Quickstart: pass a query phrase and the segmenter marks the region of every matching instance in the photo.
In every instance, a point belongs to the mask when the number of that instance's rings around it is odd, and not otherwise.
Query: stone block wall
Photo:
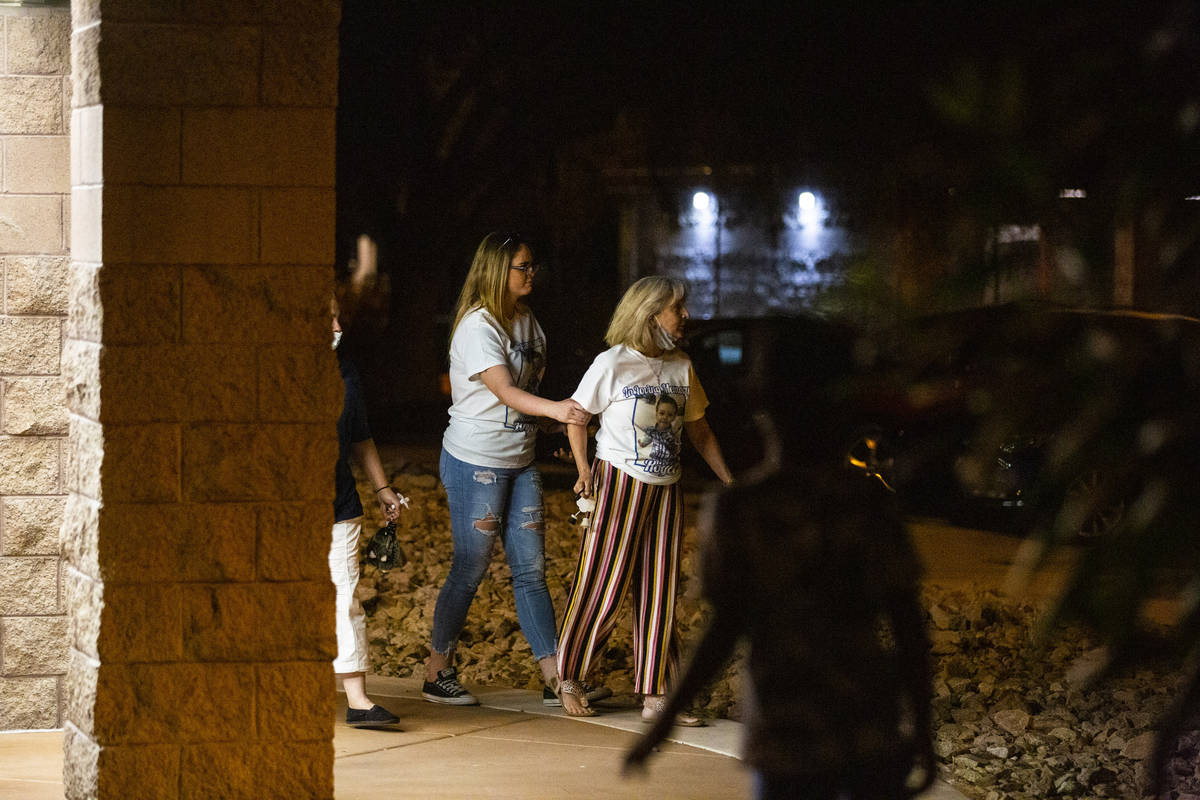
[[[67,9],[0,8],[0,391],[0,730],[60,727],[64,677],[68,661],[68,631],[58,533],[65,504],[63,470],[68,428],[60,363],[67,306],[69,203],[70,14]]]
[[[341,384],[331,347],[328,311],[334,252],[334,175],[338,0],[79,0],[73,2],[72,243],[64,364],[71,433],[67,460],[63,592],[72,617],[65,721],[67,797],[330,797],[332,793],[334,679],[333,590],[326,565]]]

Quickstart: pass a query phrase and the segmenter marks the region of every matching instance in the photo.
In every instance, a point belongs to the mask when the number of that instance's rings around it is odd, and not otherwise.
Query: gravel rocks
[[[1072,663],[1096,646],[1083,631],[1067,627],[1055,632],[1048,647],[1034,648],[1032,634],[1041,609],[986,591],[952,591],[929,585],[924,591],[934,655],[935,750],[942,763],[942,776],[970,796],[982,800],[1018,798],[1142,798],[1148,772],[1144,761],[1154,747],[1153,722],[1171,701],[1179,676],[1166,668],[1144,669],[1114,676],[1096,689],[1075,685],[1067,676]],[[366,565],[357,593],[366,610],[371,662],[376,673],[404,677],[420,673],[426,656],[436,596],[449,569],[451,550],[446,502],[432,465],[385,449],[383,455],[394,485],[413,501],[396,526],[402,552],[399,566],[384,574]],[[507,564],[499,552],[479,589],[459,645],[458,664],[464,683],[541,689],[539,672],[517,623]],[[568,521],[576,506],[569,490],[546,490],[546,556],[548,585],[556,608],[562,610],[578,556],[579,530]],[[677,624],[685,646],[698,636],[707,618],[693,564],[698,497],[687,495],[687,518]],[[632,696],[631,623],[627,610],[591,677],[608,685],[619,696]],[[1181,737],[1172,766],[1173,798],[1200,797],[1200,731]],[[709,716],[739,718],[740,679],[736,659],[696,702],[695,709]],[[376,508],[368,508],[363,540],[382,524]],[[372,488],[363,482],[359,490],[368,498]]]

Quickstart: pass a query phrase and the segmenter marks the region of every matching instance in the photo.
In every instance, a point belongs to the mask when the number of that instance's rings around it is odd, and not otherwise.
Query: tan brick
[[[241,746],[229,743],[184,746],[181,760],[180,797],[196,800],[226,800],[231,797],[259,800],[284,800],[333,798],[333,744],[326,734],[323,741],[270,743]]]
[[[57,555],[59,551],[59,530],[64,514],[66,497],[5,497],[0,502],[0,513],[3,521],[0,525],[0,553],[7,555]]]
[[[101,393],[100,370],[100,361],[104,351],[100,344],[72,339],[66,342],[62,356],[63,387],[64,403],[69,410],[90,420],[98,421],[101,409],[100,402]]]
[[[271,264],[333,264],[334,258],[335,195],[333,189],[270,189],[262,192],[261,228],[262,244],[261,262]]]
[[[89,262],[98,264],[104,260],[104,246],[106,238],[104,228],[104,199],[106,188],[98,185],[92,186],[75,186],[72,191],[71,199],[73,206],[71,240],[73,244],[71,255],[76,262]],[[117,241],[122,241],[122,234],[127,234],[124,241],[133,242],[128,230],[120,229],[108,232],[117,237]],[[131,190],[126,189],[124,193],[125,197],[131,197]]]
[[[56,376],[31,378],[8,378],[4,380],[4,404],[3,433],[33,435],[66,435],[68,427],[63,378]]]
[[[6,275],[6,290],[5,307],[8,314],[52,316],[66,314],[68,309],[68,285],[69,259],[64,256],[14,256],[1,259]]]
[[[104,432],[100,423],[78,416],[71,416],[69,424],[70,433],[67,446],[64,451],[65,461],[64,475],[65,489],[82,494],[95,500],[101,500],[101,467],[104,456]]]
[[[64,586],[68,581],[72,568],[93,579],[99,579],[101,575],[98,562],[99,552],[99,528],[100,504],[96,501],[73,492],[66,498],[66,502],[61,514],[60,536],[62,555],[68,567],[64,572]]]
[[[4,142],[5,150],[4,191],[14,193],[70,193],[70,168],[69,139],[65,136],[43,136],[39,137],[10,137]]]
[[[96,305],[120,309],[136,308],[138,313],[114,313],[103,316],[103,339],[106,345],[153,344],[175,342],[180,340],[181,288],[182,279],[179,267],[165,266],[106,265],[98,276]],[[95,328],[90,326],[87,332],[91,334]]]
[[[184,587],[183,626],[185,658],[202,661],[251,661],[332,660],[336,653],[334,630],[334,593],[332,581],[326,580],[289,583],[190,585]]]
[[[13,16],[8,18],[7,35],[7,65],[9,73],[29,75],[63,75],[70,70],[70,16],[66,9],[54,13],[25,16]]]
[[[77,24],[72,36],[72,104],[76,109],[99,105],[101,85],[100,62],[101,25],[86,26]],[[73,14],[77,12],[79,3],[72,2]],[[86,0],[98,5],[101,0]]]
[[[248,581],[254,579],[255,539],[255,515],[253,507],[230,504],[200,505],[157,505],[108,503],[101,512],[101,522],[105,535],[101,542],[102,575],[109,586],[127,583],[201,581]]]
[[[336,420],[341,410],[344,391],[334,353],[322,343],[309,346],[267,347],[260,350],[258,382],[259,418],[265,421],[292,422],[331,422]]]
[[[32,318],[6,317],[0,319],[0,374],[19,375],[52,375],[59,374],[62,322],[55,318]]]
[[[285,24],[297,24],[312,27],[336,28],[340,18],[341,0],[206,0],[205,3],[187,4],[186,17],[191,20],[210,22],[229,22]]]
[[[55,254],[63,252],[62,209],[63,197],[52,195],[0,195],[0,252],[19,254]]]
[[[70,642],[78,652],[92,659],[98,660],[99,644],[104,603],[103,584],[76,570],[66,566],[63,571],[65,606],[70,609]],[[73,661],[72,670],[76,666]]]
[[[0,134],[60,134],[65,132],[62,111],[62,79],[55,77],[22,77],[0,76]]]
[[[69,270],[68,318],[65,327],[64,333],[68,341],[64,343],[63,370],[65,375],[68,367],[65,351],[71,340],[99,344],[102,338],[104,317],[100,291],[101,266],[91,263],[73,262]],[[126,317],[141,317],[141,314],[131,314]]]
[[[183,337],[189,343],[222,342],[272,343],[325,342],[329,340],[329,298],[332,288],[332,271],[327,267],[262,268],[189,267],[183,270]],[[236,316],[231,315],[230,309],[237,309]]]
[[[157,108],[125,107],[105,105],[103,121],[103,169],[105,182],[122,183],[175,184],[180,182],[180,151],[181,111],[176,108]]]
[[[53,438],[0,436],[0,494],[7,495],[57,494],[59,490],[59,439]]]
[[[59,559],[55,557],[0,557],[0,615],[38,615],[55,614],[59,612],[58,587]]]
[[[103,182],[104,156],[103,140],[105,107],[97,105],[72,109],[69,116],[70,124],[69,148],[70,152],[70,181],[72,185],[99,184]]]
[[[0,730],[41,729],[51,729],[59,726],[58,693],[59,678],[55,676],[41,677],[0,677]]]
[[[102,17],[105,22],[168,22],[181,20],[181,0],[102,0],[72,0],[71,7],[76,28],[101,20],[101,4],[104,8]]]
[[[170,800],[179,797],[179,784],[180,746],[168,744],[148,745],[108,745],[103,748],[99,756],[98,798],[153,798],[157,800]]]
[[[107,665],[100,668],[94,710],[96,739],[106,744],[202,742],[207,741],[248,742],[254,737],[253,703],[254,678],[252,665],[220,664],[151,664]]]
[[[258,577],[266,581],[324,580],[329,578],[328,554],[330,549],[333,518],[332,503],[326,501],[307,503],[276,503],[263,506],[258,513]]]
[[[94,658],[84,655],[77,650],[71,650],[68,669],[62,683],[63,696],[62,701],[62,717],[89,739],[94,735],[94,717],[93,712],[100,665]],[[67,726],[67,732],[70,732],[71,726]]]
[[[182,592],[178,585],[145,584],[116,586],[105,583],[103,593],[104,601],[97,644],[99,659],[103,664],[170,662],[178,661],[182,650],[182,639],[180,621]],[[120,533],[101,530],[102,547],[105,539]]]
[[[133,199],[133,218],[137,220],[133,241],[133,259],[142,263],[160,263],[247,264],[257,260],[258,226],[255,194],[249,190],[205,187],[135,187]]]
[[[103,499],[110,502],[173,502],[180,498],[180,434],[178,426],[165,424],[137,424],[133,425],[105,425],[103,429],[105,462],[102,478]]]
[[[191,502],[275,500],[306,500],[329,499],[331,483],[330,472],[337,456],[336,430],[333,425],[272,425],[194,425],[185,430],[183,444],[185,495]]]
[[[335,120],[333,108],[312,109],[280,108],[229,109],[223,108],[186,111],[183,118],[183,182],[193,184],[242,184],[276,186],[334,186]]]
[[[69,655],[68,620],[67,616],[0,617],[0,674],[11,676],[52,675],[65,673]]]
[[[255,352],[252,348],[226,344],[220,346],[198,345],[106,346],[101,362],[102,383],[101,418],[104,422],[182,421],[187,422],[252,421],[255,416]],[[177,365],[178,369],[170,369],[168,365]]]
[[[256,697],[259,738],[266,741],[317,740],[330,735],[329,721],[334,715],[336,694],[332,664],[324,662],[290,662],[256,666],[257,690]]]
[[[289,26],[266,28],[264,33],[263,78],[263,102],[268,105],[334,107],[337,103],[338,81],[338,38],[325,31]]]
[[[120,105],[224,105],[243,106],[256,104],[258,100],[259,68],[261,37],[258,28],[229,25],[163,26],[132,24],[105,25],[100,46],[100,64],[106,78],[99,90],[102,102]]]
[[[98,791],[100,747],[91,737],[68,724],[64,729],[63,748],[64,752],[63,769],[64,797],[68,800],[91,800],[102,796]]]

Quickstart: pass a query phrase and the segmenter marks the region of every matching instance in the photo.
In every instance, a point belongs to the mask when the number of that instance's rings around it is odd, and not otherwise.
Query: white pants
[[[355,590],[359,577],[359,550],[358,543],[362,528],[362,517],[333,524],[329,560],[330,574],[336,589],[336,613],[337,657],[333,662],[334,672],[340,674],[368,671],[368,664],[364,611],[355,596]]]

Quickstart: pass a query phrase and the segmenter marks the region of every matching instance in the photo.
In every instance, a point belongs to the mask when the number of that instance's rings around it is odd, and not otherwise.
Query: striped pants
[[[683,525],[683,510],[679,484],[659,485],[643,483],[598,458],[593,469],[593,496],[597,505],[583,537],[578,568],[567,602],[559,643],[559,675],[564,679],[582,680],[588,673],[593,657],[600,651],[613,631],[624,595],[633,583],[633,634],[635,655],[634,692],[649,695],[665,694],[667,681],[674,677],[678,659],[678,645],[674,625],[675,603]]]

